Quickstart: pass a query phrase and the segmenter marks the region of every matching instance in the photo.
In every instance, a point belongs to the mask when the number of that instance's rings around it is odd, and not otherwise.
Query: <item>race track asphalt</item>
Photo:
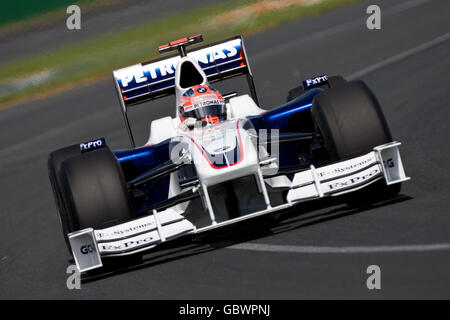
[[[153,260],[146,258],[143,264],[116,273],[97,277],[84,282],[81,290],[68,290],[66,284],[69,256],[62,238],[46,172],[46,160],[49,152],[60,147],[104,136],[113,149],[128,147],[127,139],[112,81],[104,81],[71,90],[52,97],[0,111],[0,298],[83,299],[99,298],[202,299],[397,298],[450,298],[450,223],[449,200],[450,172],[449,165],[450,2],[439,0],[376,1],[382,11],[382,30],[369,31],[365,23],[368,1],[311,18],[282,25],[269,31],[246,38],[246,45],[262,107],[269,109],[283,103],[288,90],[305,78],[325,73],[361,78],[373,89],[380,101],[395,139],[402,142],[401,150],[407,173],[413,179],[404,185],[400,196],[390,202],[361,210],[352,210],[344,204],[298,206],[286,214],[278,226],[256,228],[245,232],[225,236],[212,243]],[[174,102],[167,98],[135,109],[131,117],[139,143],[145,142],[151,120],[167,115]],[[368,290],[366,286],[368,265],[378,265],[381,270],[381,290]]]

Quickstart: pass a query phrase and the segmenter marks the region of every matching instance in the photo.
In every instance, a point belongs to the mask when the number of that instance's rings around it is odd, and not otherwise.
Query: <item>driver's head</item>
[[[186,90],[181,97],[181,104],[179,107],[179,115],[182,122],[183,122],[188,118],[194,118],[203,122],[216,123],[226,120],[226,109],[223,97],[221,95],[216,89],[208,85],[196,85]]]

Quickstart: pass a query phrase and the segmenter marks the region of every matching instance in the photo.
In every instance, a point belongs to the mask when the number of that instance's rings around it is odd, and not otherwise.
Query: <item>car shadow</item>
[[[343,202],[342,198],[334,197],[302,203],[273,215],[254,218],[225,228],[212,231],[203,235],[186,235],[158,246],[159,250],[145,255],[142,259],[136,260],[131,259],[109,258],[115,263],[107,263],[100,269],[90,271],[82,274],[81,280],[83,284],[98,281],[110,277],[178,260],[241,243],[251,241],[333,220],[357,214],[374,209],[414,199],[412,197],[400,194],[393,198],[385,201],[361,207],[351,207]]]

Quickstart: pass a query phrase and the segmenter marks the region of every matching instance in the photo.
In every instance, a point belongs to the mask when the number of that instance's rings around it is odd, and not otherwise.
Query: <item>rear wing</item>
[[[129,107],[151,100],[174,94],[175,90],[175,69],[176,65],[181,58],[179,55],[171,55],[166,57],[134,65],[128,67],[113,71],[113,75],[119,99],[132,145],[134,148],[134,142],[126,113]],[[207,78],[210,83],[241,75],[246,75],[251,95],[257,104],[257,97],[252,75],[248,62],[242,37],[237,36],[235,37],[190,50],[187,52],[187,56],[194,58],[206,74]]]

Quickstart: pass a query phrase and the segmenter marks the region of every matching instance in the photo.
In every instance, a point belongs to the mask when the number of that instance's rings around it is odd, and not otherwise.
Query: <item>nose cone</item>
[[[229,120],[212,127],[206,127],[195,129],[189,132],[189,151],[192,156],[196,171],[200,181],[206,185],[213,185],[241,177],[253,175],[257,172],[259,165],[257,147],[254,140],[248,131],[243,126],[245,122],[238,120]]]

